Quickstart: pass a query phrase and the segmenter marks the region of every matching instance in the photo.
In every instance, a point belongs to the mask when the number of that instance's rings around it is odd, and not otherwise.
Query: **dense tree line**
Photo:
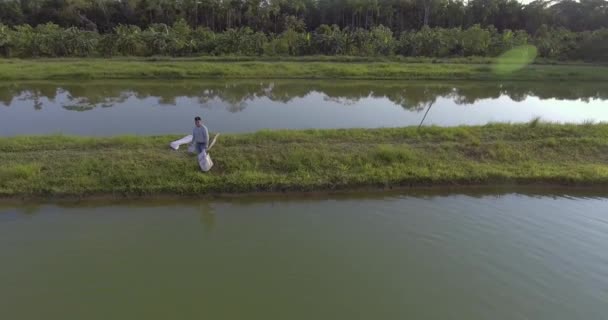
[[[525,5],[515,0],[403,0],[0,0],[0,23],[11,26],[26,24],[34,26],[51,22],[65,28],[76,27],[102,33],[110,32],[120,25],[134,25],[144,30],[156,24],[172,25],[183,18],[193,28],[204,27],[216,32],[247,27],[257,32],[278,34],[284,32],[287,25],[300,24],[307,31],[314,31],[322,25],[336,25],[342,29],[370,28],[382,25],[397,33],[425,26],[447,28],[467,28],[477,24],[483,27],[493,26],[497,29],[525,30],[533,35],[543,25],[575,31],[593,30],[608,27],[608,2],[604,0],[537,0]]]
[[[424,27],[418,30],[403,31],[397,34],[387,27],[381,25],[367,29],[322,25],[312,31],[307,31],[300,23],[288,24],[283,32],[266,34],[247,27],[217,32],[205,27],[191,28],[185,20],[179,20],[171,26],[164,24],[153,24],[144,29],[134,25],[118,25],[109,32],[101,33],[73,27],[65,28],[49,23],[36,26],[20,25],[12,27],[0,24],[0,57],[77,57],[100,56],[151,56],[155,55],[174,56],[227,55],[257,56],[264,55],[300,56],[312,55],[391,56],[395,55],[437,57],[478,56],[496,56],[512,48],[528,44],[535,44],[541,57],[562,60],[608,61],[608,28],[591,31],[574,32],[563,28],[551,28],[543,24],[533,36],[525,31],[499,30],[492,26],[484,28],[477,24],[465,29],[457,28]]]

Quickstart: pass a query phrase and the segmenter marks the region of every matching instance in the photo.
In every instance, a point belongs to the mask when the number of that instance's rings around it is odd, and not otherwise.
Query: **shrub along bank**
[[[408,30],[397,33],[382,25],[366,29],[321,25],[313,31],[305,31],[303,27],[291,26],[281,33],[265,33],[246,27],[217,32],[201,27],[193,29],[182,19],[171,25],[153,24],[144,29],[134,25],[118,25],[109,32],[103,33],[76,28],[65,28],[49,23],[36,26],[22,25],[11,27],[0,24],[0,55],[9,58],[59,57],[164,56],[200,56],[204,55],[277,56],[340,55],[379,57],[386,56],[464,57],[477,56],[495,57],[515,47],[533,44],[538,50],[539,57],[557,60],[580,60],[600,62],[608,62],[608,29],[576,32],[561,28],[540,27],[533,35],[525,31],[505,29],[499,32],[494,26],[484,27],[476,25],[466,28],[430,28],[426,26],[418,30]]]

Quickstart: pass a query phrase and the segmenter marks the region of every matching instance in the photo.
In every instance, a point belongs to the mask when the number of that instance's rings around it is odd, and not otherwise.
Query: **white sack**
[[[191,143],[193,138],[193,136],[191,135],[189,135],[177,140],[170,143],[170,147],[175,150],[178,150],[181,145]],[[189,149],[190,152],[194,152],[194,149],[192,145]]]
[[[202,171],[207,172],[213,167],[213,162],[210,156],[207,152],[204,151],[199,154],[198,155],[198,159],[199,165]]]
[[[214,137],[211,142],[209,147],[206,152],[204,151],[198,155],[198,159],[199,165],[202,171],[207,172],[214,166],[213,162],[208,152],[215,144],[219,135],[219,133],[214,136]]]

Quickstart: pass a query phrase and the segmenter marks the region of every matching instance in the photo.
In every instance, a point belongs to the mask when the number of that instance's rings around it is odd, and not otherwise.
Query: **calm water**
[[[127,203],[80,206],[47,205],[0,209],[0,312],[4,319],[388,319],[605,319],[608,312],[608,198],[507,195],[496,196],[374,196],[357,198],[212,201],[208,202]]]
[[[493,122],[526,122],[538,116],[546,120],[563,122],[608,121],[608,83],[547,83],[533,82],[506,83],[490,82],[485,83],[459,82],[330,81],[262,80],[150,81],[133,80],[129,81],[108,81],[0,83],[0,135],[63,133],[83,135],[148,134],[189,133],[194,115],[202,115],[213,132],[246,132],[264,129],[341,128],[360,127],[391,127],[423,124],[447,126]]]

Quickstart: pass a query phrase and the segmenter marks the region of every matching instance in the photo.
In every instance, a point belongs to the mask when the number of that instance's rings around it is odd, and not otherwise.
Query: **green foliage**
[[[182,20],[180,20],[171,27],[164,24],[154,24],[152,25],[142,33],[142,38],[145,44],[146,55],[160,55],[181,56],[185,56],[190,54],[196,50],[196,46],[195,41],[192,36],[192,31],[186,22]]]
[[[393,37],[393,32],[387,27],[380,25],[380,26],[372,28],[370,32],[370,44],[372,48],[372,55],[392,55],[394,50],[395,45],[395,41]]]
[[[0,24],[0,55],[7,57],[46,57],[133,56],[171,56],[175,57],[208,55],[225,56],[273,56],[342,55],[368,57],[389,57],[394,55],[441,58],[452,57],[496,57],[514,48],[530,44],[537,47],[539,57],[556,60],[608,61],[608,29],[599,29],[594,31],[574,32],[562,28],[554,29],[543,24],[533,38],[522,30],[504,30],[500,32],[492,26],[484,28],[477,24],[465,29],[457,28],[433,28],[425,26],[419,30],[404,31],[396,35],[388,27],[381,25],[370,28],[341,28],[337,25],[322,25],[313,32],[304,31],[300,20],[294,18],[287,21],[288,28],[280,33],[265,34],[248,27],[242,28],[233,28],[217,33],[208,28],[199,27],[193,30],[184,19],[171,24],[151,24],[144,30],[134,25],[118,25],[109,34],[72,27],[65,29],[51,23],[36,26],[22,25],[11,27]]]
[[[572,50],[576,48],[579,39],[577,34],[563,28],[552,29],[546,25],[542,25],[539,29],[536,34],[534,42],[538,49],[540,56],[548,58],[565,60],[572,56]]]
[[[481,28],[480,25],[474,25],[474,26],[463,31],[461,35],[463,50],[465,56],[485,56],[488,54],[489,44],[490,46],[491,35],[489,31]]]
[[[1,24],[0,25],[0,55],[6,57],[10,57],[12,52],[12,46],[14,46],[14,42],[13,37],[14,37],[14,33],[8,26]]]
[[[50,22],[65,28],[77,27],[102,33],[110,32],[120,24],[134,24],[145,30],[154,25],[162,24],[171,26],[180,21],[188,22],[194,29],[200,27],[207,28],[218,33],[231,29],[251,28],[255,32],[279,34],[290,29],[300,32],[311,32],[323,25],[336,25],[341,29],[355,30],[359,28],[368,30],[382,25],[397,33],[407,30],[420,30],[423,26],[448,29],[458,28],[466,29],[477,24],[484,27],[493,27],[500,31],[507,30],[525,30],[533,34],[543,23],[553,27],[562,27],[578,32],[608,28],[608,6],[604,0],[565,1],[532,1],[526,4],[515,0],[417,0],[413,1],[393,0],[358,0],[354,1],[336,0],[251,0],[244,1],[206,0],[195,1],[135,0],[124,1],[106,0],[85,1],[79,0],[2,0],[0,4],[0,23],[12,26],[28,23],[33,26]]]
[[[211,53],[217,55],[238,55],[255,56],[263,54],[265,45],[268,40],[264,33],[256,32],[249,28],[243,28],[241,29],[229,29],[225,32],[216,35],[215,46]]]
[[[99,34],[95,32],[86,31],[75,28],[69,28],[62,32],[61,42],[63,43],[63,52],[56,56],[69,56],[86,57],[94,54],[99,41]]]
[[[445,57],[454,54],[459,54],[461,51],[461,42],[458,37],[461,33],[461,29],[455,29],[449,30],[440,28],[432,29],[427,26],[418,31],[412,31],[402,34],[399,41],[398,49],[398,53],[405,56],[418,56],[441,57]]]
[[[529,39],[529,35],[525,31],[519,30],[517,31],[505,30],[501,33],[499,33],[494,29],[490,29],[492,37],[490,44],[489,51],[489,55],[494,56],[498,55],[516,47],[522,46],[528,44]]]
[[[283,39],[279,37],[277,38],[273,38],[268,42],[265,44],[263,50],[264,50],[264,54],[270,56],[285,55],[289,55],[290,51],[288,50],[290,49],[288,43]]]
[[[347,54],[349,52],[350,40],[347,34],[337,25],[327,26],[329,25],[322,25],[315,31],[312,42],[320,54],[331,55]]]
[[[288,29],[278,36],[271,35],[269,40],[264,47],[264,54],[273,56],[276,55],[287,55],[296,56],[305,55],[312,51],[311,44],[310,33],[298,32],[293,29]]]
[[[86,31],[75,28],[62,29],[57,25],[50,23],[33,28],[28,25],[17,26],[13,31],[5,26],[0,25],[0,53],[7,57],[15,56],[24,57],[55,57],[72,56],[83,57],[92,55],[95,51],[99,37],[98,33]]]
[[[106,57],[110,57],[117,54],[116,48],[115,44],[116,44],[117,35],[113,33],[107,33],[109,34],[104,34],[99,37],[99,40],[97,46],[97,52],[103,56]]]
[[[120,25],[115,28],[115,32],[116,36],[114,45],[117,53],[128,56],[132,56],[143,55],[145,47],[145,42],[140,28],[136,26],[130,25]]]
[[[156,54],[161,55],[168,55],[173,50],[170,50],[170,46],[173,39],[169,32],[169,28],[164,24],[153,24],[144,31],[142,35],[143,42],[145,43],[146,53],[148,55],[152,55]]]
[[[39,50],[37,42],[39,39],[36,34],[33,27],[26,25],[22,25],[15,27],[15,32],[13,38],[13,45],[16,49],[15,55],[21,57],[37,57],[40,55]]]
[[[572,50],[572,54],[568,59],[576,59],[594,61],[608,61],[608,29],[601,29],[590,32],[583,33],[582,38],[579,45],[578,45]]]
[[[213,51],[216,46],[216,41],[217,37],[214,32],[207,28],[200,27],[191,32],[192,38],[193,48],[194,52],[197,52],[203,54],[209,54]]]
[[[52,57],[59,56],[66,56],[67,51],[63,42],[63,30],[57,25],[50,23],[37,26],[34,31],[31,46],[36,48],[36,56]]]
[[[194,51],[195,47],[195,43],[192,37],[192,30],[184,19],[181,19],[174,23],[169,33],[171,37],[169,48],[171,55],[176,56],[185,56],[190,54]]]
[[[459,56],[495,56],[512,47],[517,41],[521,41],[521,32],[517,32],[517,39],[512,31],[507,30],[503,33],[499,33],[493,28],[483,29],[479,25],[475,25],[467,29],[454,28],[450,29],[424,27],[418,31],[412,31],[402,34],[399,40],[398,48],[397,52],[403,55],[424,56],[438,57]]]

